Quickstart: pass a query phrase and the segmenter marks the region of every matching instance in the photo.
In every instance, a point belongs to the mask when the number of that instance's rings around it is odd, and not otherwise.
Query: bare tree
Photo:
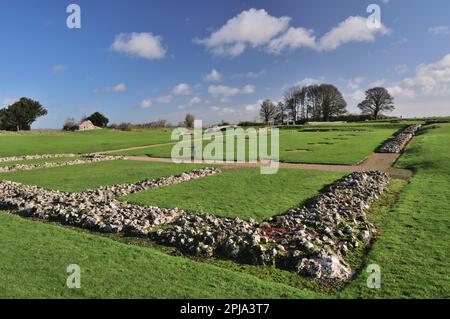
[[[194,123],[195,119],[194,115],[193,115],[189,113],[188,113],[185,118],[184,125],[188,128],[194,128]]]
[[[395,109],[394,102],[394,98],[390,94],[386,88],[380,87],[375,87],[370,89],[365,92],[365,98],[362,102],[358,104],[358,108],[360,108],[363,114],[371,114],[376,121],[377,117],[384,112],[390,112]]]
[[[278,102],[276,109],[277,108],[276,112],[277,112],[275,120],[279,123],[283,124],[287,118],[287,113],[286,115],[287,109],[286,105],[282,102]]]
[[[323,84],[319,86],[319,91],[321,103],[321,108],[322,118],[324,121],[328,121],[334,116],[338,116],[342,115],[346,113],[346,108],[347,104],[341,92],[334,86],[330,84]]]
[[[277,112],[276,106],[275,105],[272,101],[268,100],[266,100],[262,102],[260,110],[260,116],[266,124],[275,119]]]
[[[299,109],[302,101],[302,97],[303,93],[302,88],[298,86],[293,86],[285,91],[283,95],[283,102],[289,111],[291,118],[293,121],[297,121],[299,117]]]

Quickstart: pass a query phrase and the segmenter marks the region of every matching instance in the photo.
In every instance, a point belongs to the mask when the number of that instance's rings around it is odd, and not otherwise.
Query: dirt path
[[[296,169],[307,169],[318,170],[337,171],[356,172],[372,170],[377,170],[382,171],[388,174],[393,178],[408,179],[412,176],[412,172],[410,170],[394,168],[390,166],[396,161],[400,154],[382,153],[374,153],[359,165],[338,165],[316,164],[290,163],[279,162],[279,168]],[[222,161],[220,162],[215,162],[214,164],[223,165],[222,169],[233,169],[251,167],[260,167],[264,164],[260,162],[253,163],[243,162],[228,162]],[[144,156],[127,156],[128,161],[129,160],[172,163],[172,159],[168,158],[160,158]],[[207,164],[212,164],[212,163],[204,161],[194,161],[194,163]]]

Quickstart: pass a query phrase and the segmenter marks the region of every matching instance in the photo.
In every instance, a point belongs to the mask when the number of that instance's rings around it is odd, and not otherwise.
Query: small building
[[[90,120],[85,120],[87,121],[83,121],[79,126],[79,131],[86,131],[98,129],[100,127],[96,127]]]

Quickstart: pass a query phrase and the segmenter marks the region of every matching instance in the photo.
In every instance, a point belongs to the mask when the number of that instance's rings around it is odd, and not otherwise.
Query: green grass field
[[[219,216],[229,217],[252,218],[256,220],[261,220],[284,212],[310,198],[318,194],[321,189],[327,185],[342,177],[345,173],[328,171],[281,169],[274,175],[262,175],[258,168],[230,169],[218,175],[166,187],[137,193],[124,197],[123,200],[139,204],[152,205],[169,208],[180,208],[186,210],[203,213],[212,213]]]
[[[18,155],[45,154],[85,153],[140,146],[171,142],[170,137],[171,133],[171,129],[152,129],[128,132],[108,129],[81,132],[41,131],[9,132],[0,131],[0,157]]]
[[[45,188],[73,192],[77,192],[105,185],[110,185],[120,183],[134,183],[142,180],[158,178],[174,175],[197,168],[204,167],[204,165],[192,164],[182,164],[142,162],[119,160],[115,160],[86,164],[52,168],[48,168],[26,171],[21,171],[9,172],[0,174],[0,179],[14,181],[30,185],[37,185]]]
[[[181,257],[170,256],[152,248],[125,244],[110,239],[76,230],[24,219],[0,212],[0,237],[2,256],[0,260],[0,298],[181,298],[311,298],[321,294],[301,290],[285,285],[263,280],[247,274],[240,273]],[[78,264],[81,269],[81,289],[67,289],[66,284],[67,274],[66,269],[69,264]]]
[[[450,298],[450,244],[448,237],[450,226],[450,150],[448,142],[450,135],[450,124],[438,124],[422,131],[412,142],[396,164],[397,167],[414,169],[415,174],[409,182],[394,180],[389,190],[370,210],[368,217],[380,230],[380,236],[368,252],[358,251],[347,260],[359,270],[351,284],[344,287],[326,285],[290,272],[267,266],[242,265],[228,260],[212,259],[197,259],[179,256],[173,248],[159,246],[144,239],[127,238],[115,235],[102,235],[60,225],[24,219],[0,212],[0,238],[2,255],[0,259],[0,297],[132,298],[136,297],[159,298],[408,298]],[[342,173],[281,169],[277,175],[260,175],[257,169],[236,169],[211,177],[136,194],[127,198],[131,200],[160,205],[176,206],[197,211],[213,210],[217,215],[262,218],[281,212],[315,194],[325,185],[340,177]],[[200,166],[126,161],[115,161],[75,166],[0,174],[0,179],[9,179],[50,188],[77,191],[102,185],[171,175]],[[82,271],[82,289],[74,290],[65,287],[67,264],[80,264]],[[366,266],[375,263],[381,266],[381,289],[369,289],[366,285]],[[316,133],[321,134],[348,134],[341,131]]]
[[[352,165],[361,162],[376,150],[386,140],[393,136],[392,135],[405,126],[404,124],[370,124],[364,126],[360,124],[336,124],[332,125],[300,126],[295,129],[280,129],[280,160],[284,162],[303,163],[334,164]],[[170,157],[173,145],[159,146],[121,152],[117,155],[132,155],[158,157]],[[225,142],[223,148],[223,158],[236,158],[236,146],[234,153],[231,157],[226,151]],[[248,141],[246,141],[246,158],[248,158]],[[205,146],[211,141],[207,140],[202,144]],[[211,157],[205,157],[206,160]]]
[[[372,290],[364,289],[367,273],[362,274],[339,295],[350,299],[355,296],[367,298],[450,298],[450,241],[448,240],[450,227],[450,148],[448,142],[450,135],[450,124],[438,124],[439,128],[425,130],[423,134],[415,138],[397,164],[398,167],[414,169],[415,174],[411,181],[406,187],[394,209],[387,215],[382,224],[382,236],[377,241],[369,253],[366,262],[368,264],[375,263],[380,265],[382,270],[382,288],[378,290]]]

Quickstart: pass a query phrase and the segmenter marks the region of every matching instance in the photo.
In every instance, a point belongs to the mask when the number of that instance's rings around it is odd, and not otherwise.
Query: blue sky
[[[291,85],[318,82],[333,83],[343,92],[351,112],[358,112],[356,106],[365,90],[375,85],[385,85],[396,98],[397,110],[392,114],[405,116],[450,115],[450,2],[446,0],[312,1],[201,1],[76,0],[70,1],[16,1],[1,1],[0,8],[0,38],[2,42],[0,53],[0,106],[4,107],[22,96],[38,99],[50,113],[36,122],[33,128],[60,128],[67,117],[77,117],[97,111],[105,113],[112,122],[146,122],[163,118],[177,124],[188,111],[209,123],[221,121],[254,120],[258,114],[258,104],[263,99],[279,100],[284,89]],[[81,29],[68,29],[66,8],[72,2],[81,7]],[[381,7],[381,28],[369,29],[365,23],[368,16],[366,9],[371,2]]]

